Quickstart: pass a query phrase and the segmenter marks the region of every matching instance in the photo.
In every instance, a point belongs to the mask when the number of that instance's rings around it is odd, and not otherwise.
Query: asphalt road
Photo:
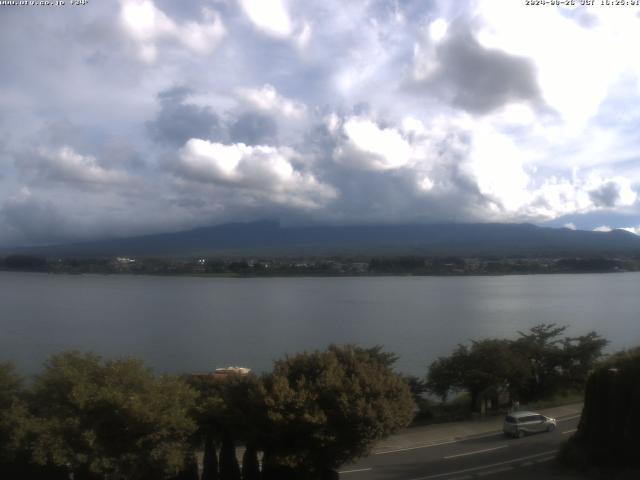
[[[345,480],[470,480],[476,478],[510,478],[517,479],[522,477],[517,473],[520,469],[523,477],[529,477],[530,470],[546,463],[550,463],[561,444],[575,431],[579,419],[579,415],[559,419],[557,428],[553,432],[530,435],[521,439],[513,439],[505,436],[501,433],[493,433],[449,442],[377,453],[365,458],[354,464],[343,467],[340,472],[340,479]]]

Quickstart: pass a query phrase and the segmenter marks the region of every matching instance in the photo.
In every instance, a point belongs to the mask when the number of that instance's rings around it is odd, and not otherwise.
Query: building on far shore
[[[248,375],[252,371],[248,368],[235,366],[231,366],[223,368],[216,368],[213,372],[203,373],[197,373],[191,374],[192,377],[209,378],[229,378],[236,375],[239,376],[244,376]]]

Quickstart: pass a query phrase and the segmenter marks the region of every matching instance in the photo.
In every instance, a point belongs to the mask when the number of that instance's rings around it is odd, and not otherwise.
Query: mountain
[[[101,256],[165,256],[186,257],[210,255],[373,255],[510,255],[543,256],[640,254],[640,237],[626,231],[598,232],[540,227],[530,224],[428,224],[282,227],[277,221],[260,221],[249,223],[232,223],[179,232],[42,247],[6,249],[4,253],[25,253],[52,256],[74,256],[78,257]]]

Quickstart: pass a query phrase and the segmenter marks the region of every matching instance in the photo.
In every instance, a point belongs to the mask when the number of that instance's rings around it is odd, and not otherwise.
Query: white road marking
[[[471,435],[466,437],[458,438],[457,437],[457,441],[461,441],[460,442],[468,440],[472,440],[496,436],[502,436],[504,431],[500,430],[496,430],[489,433],[476,435]]]
[[[379,455],[406,451],[425,448],[456,443],[457,443],[461,440],[452,440],[448,441],[436,443],[424,444],[416,446],[398,449],[390,450],[379,452],[375,452],[374,455]]]
[[[340,471],[337,473],[342,474],[346,474],[359,472],[368,471],[372,470],[372,468],[364,468],[360,469],[357,469]]]
[[[479,450],[463,453],[447,456],[444,457],[444,459],[450,459],[465,456],[481,453],[489,452],[508,447],[508,445],[501,445],[496,447],[480,450]]]
[[[552,455],[557,452],[554,450],[528,456],[516,458],[505,461],[466,469],[427,476],[419,477],[410,480],[429,480],[454,475],[472,472],[515,463],[528,460],[535,458],[540,457],[547,455]]]
[[[378,455],[401,452],[432,447],[444,445],[448,445],[461,442],[472,439],[477,439],[490,437],[497,436],[502,432],[497,430],[490,433],[480,435],[476,435],[440,442],[417,445],[417,446],[403,448],[383,451],[373,453],[374,455]]]
[[[577,431],[577,428],[573,429],[572,429],[561,432],[563,434],[567,434],[572,433]]]
[[[564,421],[568,421],[577,418],[581,417],[581,414],[577,414],[579,415],[575,415],[568,417],[559,417],[559,420]]]
[[[542,463],[550,461],[554,459],[556,457],[553,456],[549,457],[540,459],[533,461],[536,463]]]
[[[506,466],[499,468],[485,471],[481,472],[478,473],[477,476],[483,476],[495,474],[505,472],[513,469],[515,467],[511,466]]]
[[[469,436],[441,442],[422,444],[410,447],[374,452],[373,455],[380,455],[414,450],[452,444],[462,442],[471,439],[485,438],[500,435],[501,429],[478,435],[469,435]],[[559,420],[564,421],[568,421],[579,417],[582,415],[574,415],[567,417],[558,417]]]

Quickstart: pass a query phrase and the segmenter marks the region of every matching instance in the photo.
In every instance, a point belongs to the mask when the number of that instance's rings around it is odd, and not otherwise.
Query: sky
[[[520,222],[584,230],[623,228],[640,235],[640,6],[526,6],[524,1],[326,0],[315,2],[288,0],[90,0],[84,5],[1,5],[0,1],[0,245],[34,245],[182,230],[227,222],[279,219],[283,225],[463,222]]]

